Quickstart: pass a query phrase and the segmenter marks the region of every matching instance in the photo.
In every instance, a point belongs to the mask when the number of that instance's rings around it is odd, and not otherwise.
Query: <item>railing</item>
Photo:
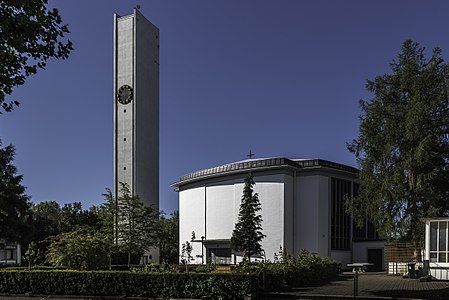
[[[433,277],[440,280],[449,280],[449,265],[447,266],[443,266],[435,262],[430,262],[429,268],[430,274]]]

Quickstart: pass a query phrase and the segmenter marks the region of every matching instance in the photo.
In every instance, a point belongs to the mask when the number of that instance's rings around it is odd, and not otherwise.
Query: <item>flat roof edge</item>
[[[353,173],[357,173],[360,171],[353,167],[321,159],[308,159],[294,160],[283,157],[276,157],[278,158],[257,159],[242,161],[211,168],[201,170],[187,174],[181,177],[180,180],[170,185],[171,187],[176,189],[183,185],[207,179],[246,172],[268,170],[280,168],[308,169],[327,168],[334,169],[345,172]]]

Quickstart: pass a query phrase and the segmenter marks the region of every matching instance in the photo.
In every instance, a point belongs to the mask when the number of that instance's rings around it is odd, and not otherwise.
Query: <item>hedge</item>
[[[324,258],[312,255],[304,261],[299,260],[291,261],[284,263],[267,264],[265,268],[265,278],[264,287],[270,290],[279,290],[288,287],[293,287],[316,286],[321,285],[337,276],[341,271],[341,264],[329,258]]]
[[[303,250],[297,257],[293,257],[286,254],[281,254],[281,259],[274,263],[244,263],[234,268],[232,272],[239,274],[251,273],[259,275],[260,285],[266,290],[280,290],[293,287],[315,286],[320,285],[336,277],[341,271],[341,264],[333,259],[326,257],[320,257],[315,254],[310,254]]]
[[[186,273],[143,273],[100,271],[0,271],[0,294],[7,295],[14,294],[59,295],[102,296],[117,296],[167,298],[192,298],[215,299],[240,299],[247,295],[257,291],[257,275],[239,274],[226,274],[220,273],[208,274]]]

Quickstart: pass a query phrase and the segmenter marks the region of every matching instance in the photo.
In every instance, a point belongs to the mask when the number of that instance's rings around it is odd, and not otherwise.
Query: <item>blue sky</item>
[[[177,194],[168,186],[184,174],[206,168],[245,159],[250,149],[259,157],[320,158],[356,166],[355,157],[346,150],[346,143],[358,135],[359,98],[371,98],[365,89],[365,80],[389,71],[389,64],[400,50],[403,40],[410,38],[425,46],[429,55],[433,47],[441,47],[447,60],[449,49],[449,1],[417,1],[409,0],[387,1],[274,1],[237,0],[205,1],[167,0],[163,1],[87,0],[72,1],[50,0],[49,7],[58,7],[64,22],[68,23],[75,49],[67,61],[51,61],[46,69],[29,78],[24,86],[16,88],[10,99],[19,99],[22,106],[11,113],[0,115],[0,136],[4,145],[11,143],[17,147],[15,164],[24,176],[24,184],[34,203],[52,199],[64,204],[80,200],[85,208],[103,201],[101,194],[113,185],[113,77],[112,70],[113,14],[130,15],[134,6],[140,4],[142,13],[160,29],[160,208],[168,213],[178,208]]]

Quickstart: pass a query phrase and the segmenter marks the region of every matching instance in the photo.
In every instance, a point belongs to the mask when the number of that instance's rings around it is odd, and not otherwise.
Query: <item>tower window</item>
[[[124,138],[124,141],[126,141],[126,138]]]
[[[126,113],[126,109],[125,108],[124,113]]]
[[[126,167],[124,167],[124,170],[126,170]]]

